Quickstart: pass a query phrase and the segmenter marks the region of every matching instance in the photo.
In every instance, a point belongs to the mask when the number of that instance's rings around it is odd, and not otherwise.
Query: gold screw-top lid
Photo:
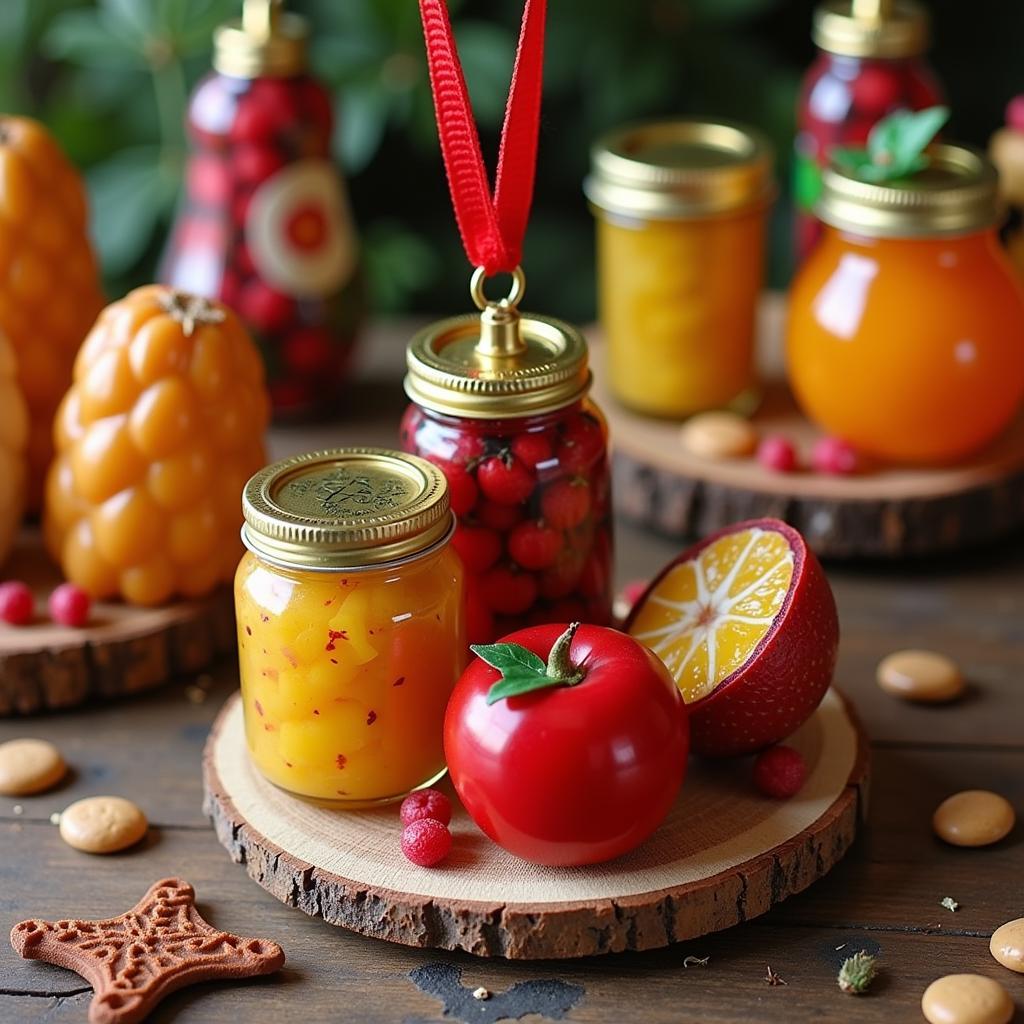
[[[264,468],[249,480],[243,491],[243,541],[257,556],[284,567],[319,570],[354,570],[409,559],[447,538],[453,524],[446,478],[438,468],[419,457],[378,448],[338,448],[290,457]]]
[[[771,144],[759,132],[737,123],[677,120],[627,126],[605,135],[591,149],[591,172],[584,181],[584,192],[592,205],[611,214],[648,219],[696,218],[737,212],[766,204],[774,197],[775,189],[772,173],[773,154]]]
[[[479,267],[472,277],[471,294],[481,313],[449,318],[430,325],[413,336],[407,348],[406,394],[418,405],[444,414],[479,419],[518,418],[558,410],[582,398],[590,388],[587,345],[581,333],[563,321],[534,314],[520,314],[517,308],[525,287],[521,268],[515,268],[511,295],[498,301],[487,302],[483,294],[483,271]]]
[[[812,36],[814,42],[820,49],[842,56],[892,59],[912,56],[922,53],[929,44],[929,21],[926,9],[914,0],[825,0],[814,12]]]
[[[906,178],[878,184],[861,181],[834,164],[823,172],[823,192],[815,210],[821,220],[835,227],[869,237],[924,237],[966,233],[994,225],[1001,218],[997,195],[997,173],[991,161],[975,148],[945,144],[932,144],[926,151],[930,161],[926,168]]]
[[[283,11],[281,0],[244,0],[242,19],[219,26],[214,33],[214,67],[223,74],[241,78],[252,78],[260,76],[287,77],[301,73],[307,67],[306,46],[309,31],[307,22],[301,16]]]

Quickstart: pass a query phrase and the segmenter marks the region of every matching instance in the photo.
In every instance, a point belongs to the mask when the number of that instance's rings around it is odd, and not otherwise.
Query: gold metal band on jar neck
[[[584,182],[584,192],[593,207],[610,214],[635,219],[683,219],[720,216],[761,208],[775,196],[772,147],[765,137],[755,130],[735,123],[691,120],[677,120],[632,125],[614,131],[597,140],[591,151],[591,171]]]
[[[244,0],[242,19],[222,25],[214,31],[214,68],[223,74],[241,78],[253,78],[263,76],[286,77],[298,74],[306,69],[307,61],[306,49],[309,32],[308,23],[301,16],[283,11],[281,0]]]
[[[821,49],[837,55],[864,58],[897,59],[921,54],[927,47],[929,40],[929,21],[925,8],[914,0],[825,0],[814,12],[812,35],[815,45]]]
[[[586,342],[580,332],[563,321],[519,312],[517,306],[525,291],[525,276],[519,266],[513,272],[510,294],[498,300],[488,300],[484,292],[485,272],[481,266],[473,272],[470,293],[481,313],[446,319],[427,326],[413,337],[407,348],[406,394],[420,406],[446,415],[481,419],[518,418],[557,410],[583,398],[591,386]]]
[[[437,467],[416,456],[378,448],[339,448],[290,457],[262,469],[249,480],[243,491],[243,543],[259,557],[286,568],[327,571],[353,571],[408,560],[424,554],[451,534],[453,522],[446,479]]]
[[[930,160],[928,167],[907,178],[879,184],[863,182],[834,164],[823,172],[823,191],[815,210],[820,219],[831,226],[868,237],[909,238],[969,233],[995,225],[1001,219],[997,192],[998,178],[994,165],[978,150],[965,146],[933,143],[926,152]]]

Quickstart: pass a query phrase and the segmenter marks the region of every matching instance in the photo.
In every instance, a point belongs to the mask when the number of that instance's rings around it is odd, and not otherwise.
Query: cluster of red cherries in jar
[[[215,296],[239,312],[260,342],[266,361],[272,401],[276,411],[291,412],[310,410],[335,394],[346,373],[361,307],[357,288],[351,280],[333,295],[299,297],[260,275],[248,225],[253,196],[259,186],[296,161],[328,159],[333,117],[329,96],[313,77],[238,79],[214,73],[200,84],[192,101],[188,126],[195,148],[186,170],[186,208],[181,214],[160,276],[168,283]],[[295,262],[289,273],[302,277],[304,260],[315,260],[328,232],[338,229],[327,221],[324,208],[313,199],[306,203],[299,195],[291,205],[286,204],[278,223],[270,224],[263,246],[271,246]]]
[[[427,458],[445,472],[458,525],[452,542],[463,563],[467,579],[467,628],[469,643],[487,643],[525,625],[582,620],[597,625],[609,623],[611,578],[610,487],[604,427],[595,415],[582,406],[552,416],[494,423],[433,416],[412,404],[404,416],[400,435],[404,449]]]

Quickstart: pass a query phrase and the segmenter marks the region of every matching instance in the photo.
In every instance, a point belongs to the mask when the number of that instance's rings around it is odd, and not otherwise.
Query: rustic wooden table
[[[287,952],[287,966],[278,976],[234,985],[204,984],[169,996],[151,1021],[331,1024],[346,1021],[412,1024],[445,1020],[485,1023],[519,1017],[597,1022],[920,1021],[919,999],[928,982],[947,972],[978,972],[1002,981],[1024,1012],[1024,977],[1002,969],[988,954],[988,936],[1003,921],[1024,915],[1024,824],[992,849],[966,850],[945,846],[930,833],[931,810],[947,795],[963,788],[987,788],[1005,794],[1024,815],[1024,543],[934,565],[829,565],[843,629],[838,684],[852,697],[873,741],[873,779],[869,823],[847,858],[826,878],[763,917],[729,931],[650,954],[627,954],[574,962],[512,963],[389,945],[336,929],[273,900],[228,859],[201,812],[200,755],[210,723],[238,680],[230,661],[211,674],[201,703],[192,679],[179,679],[147,697],[58,715],[0,722],[0,741],[24,735],[42,736],[58,744],[75,770],[59,790],[34,798],[0,800],[0,921],[5,929],[24,918],[101,917],[125,911],[160,877],[179,874],[195,885],[203,915],[223,929],[277,939]],[[339,423],[274,432],[274,456],[330,443],[392,443],[403,397],[396,383],[405,331],[393,327],[366,338],[363,377]],[[76,975],[45,964],[22,961],[3,943],[0,952],[0,1023],[84,1021],[90,990]],[[117,793],[138,802],[154,825],[142,848],[104,859],[77,853],[62,842],[49,816],[80,796]],[[950,708],[913,707],[888,698],[874,683],[874,666],[886,652],[905,645],[941,649],[960,661],[971,681],[969,696]],[[677,550],[675,545],[624,527],[618,532],[618,569],[621,580],[649,575]],[[834,979],[841,959],[862,948],[879,955],[883,971],[869,995],[856,999],[839,993]],[[475,1001],[469,993],[479,985],[493,992],[490,1001]],[[767,964],[787,983],[784,987],[765,983]],[[683,966],[686,956],[710,957],[706,966]],[[945,895],[960,902],[955,914],[939,905]]]

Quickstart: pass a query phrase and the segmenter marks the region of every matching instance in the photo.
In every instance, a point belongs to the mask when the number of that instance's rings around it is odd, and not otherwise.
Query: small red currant
[[[560,532],[540,522],[528,521],[520,524],[511,532],[508,542],[510,555],[517,564],[526,569],[533,570],[545,569],[554,563],[562,546],[562,537]]]
[[[788,746],[778,745],[762,751],[755,760],[753,771],[753,781],[756,789],[763,795],[778,799],[787,799],[797,794],[806,780],[807,770],[806,761],[798,751]]]
[[[823,437],[816,442],[812,451],[812,466],[819,472],[834,475],[848,475],[856,473],[860,467],[860,461],[857,451],[847,441],[834,437]]]
[[[32,621],[34,614],[34,600],[32,592],[28,585],[21,581],[10,581],[0,584],[0,620],[12,625],[26,625]]]
[[[477,480],[482,491],[488,499],[503,505],[514,505],[524,502],[531,494],[535,485],[535,477],[531,470],[521,461],[510,455],[505,456],[492,456],[482,461],[477,470]]]
[[[56,587],[49,596],[48,605],[51,618],[61,625],[78,628],[84,626],[88,621],[91,608],[91,598],[81,587],[69,582],[65,582]]]
[[[436,820],[445,825],[450,823],[452,811],[451,802],[445,794],[435,789],[425,789],[413,792],[403,800],[400,806],[400,818],[403,825],[407,825],[414,821],[427,818]]]
[[[481,592],[486,603],[494,612],[507,615],[519,615],[526,611],[536,600],[538,588],[535,578],[528,573],[514,571],[513,569],[500,565],[491,569],[481,577]]]
[[[482,527],[474,527],[460,523],[452,540],[452,545],[468,571],[475,573],[482,573],[491,567],[500,557],[502,550],[502,543],[499,534],[493,530]]]
[[[420,818],[406,825],[402,831],[400,840],[402,852],[408,860],[420,866],[429,867],[436,865],[446,857],[450,851],[452,843],[452,837],[447,825],[433,818]]]
[[[768,435],[762,439],[757,450],[757,460],[765,468],[776,472],[785,473],[791,472],[797,467],[797,458],[795,448],[789,439],[781,435]]]

